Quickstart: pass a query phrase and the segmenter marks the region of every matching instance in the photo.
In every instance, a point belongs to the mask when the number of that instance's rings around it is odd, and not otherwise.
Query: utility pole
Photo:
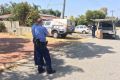
[[[114,23],[113,18],[114,20],[114,12],[116,11],[112,10],[111,11],[112,15],[112,19],[113,29],[115,29]]]
[[[114,18],[114,12],[116,11],[112,10],[111,9],[112,17],[112,23]]]
[[[64,19],[65,13],[66,1],[67,0],[64,0],[62,13],[62,19]]]
[[[114,17],[114,12],[116,11],[112,10],[111,9],[112,17]]]

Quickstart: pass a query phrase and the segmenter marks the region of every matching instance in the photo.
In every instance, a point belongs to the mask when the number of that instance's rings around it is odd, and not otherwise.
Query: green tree
[[[120,19],[118,18],[116,18],[115,25],[116,27],[120,27]]]
[[[32,25],[35,21],[36,19],[40,17],[40,15],[39,15],[41,7],[39,5],[33,4],[33,7],[32,5],[29,13],[28,13],[25,24],[28,26],[32,26]]]
[[[99,10],[102,12],[106,15],[107,15],[108,9],[105,7],[103,7]]]
[[[53,11],[55,12],[55,16],[60,17],[61,16],[61,12],[57,10]]]
[[[13,8],[18,4],[14,2],[10,2],[11,7],[13,7]]]
[[[52,9],[48,9],[47,14],[52,15],[56,15],[54,11]]]
[[[82,15],[78,17],[77,20],[77,25],[87,25],[87,23],[86,16],[84,15]]]
[[[26,20],[26,24],[27,26],[31,26],[33,24],[36,19],[40,17],[39,15],[39,11],[32,9],[31,10],[27,16]]]
[[[3,15],[8,14],[12,11],[8,8],[10,8],[10,5],[8,4],[3,4],[5,5],[0,5],[0,15]]]
[[[32,6],[33,9],[38,11],[39,13],[41,9],[41,6],[39,5],[33,4],[33,8]]]
[[[25,25],[26,19],[28,14],[29,14],[31,7],[27,2],[23,3],[24,2],[16,4],[14,8],[13,7],[13,12],[11,13],[13,13],[16,20],[20,20],[19,21],[21,25]]]
[[[77,24],[77,20],[74,16],[70,16],[69,18],[73,23],[74,21],[76,26]]]
[[[59,17],[61,16],[61,12],[57,10],[47,9],[42,9],[41,12],[43,14],[53,15]]]
[[[0,22],[0,32],[5,32],[6,30],[5,24],[2,22]]]
[[[43,14],[47,14],[47,10],[46,9],[42,9],[41,12]]]
[[[70,18],[68,18],[72,21],[76,21],[75,20],[74,16],[70,16]]]
[[[104,19],[106,16],[103,12],[95,10],[95,11],[88,10],[86,13],[86,18],[88,22],[88,23],[92,22],[92,19]]]
[[[13,17],[12,15],[9,20],[18,20],[20,23],[20,25],[24,25],[31,26],[33,23],[35,19],[41,17],[39,16],[40,10],[39,11],[40,7],[39,5],[34,5],[36,4],[31,5],[26,2],[18,3],[19,4],[13,3],[11,1],[11,5]]]

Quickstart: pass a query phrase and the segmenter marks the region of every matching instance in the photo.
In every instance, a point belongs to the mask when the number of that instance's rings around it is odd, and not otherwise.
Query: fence
[[[19,21],[0,21],[1,22],[3,22],[4,23],[8,33],[19,35],[24,35],[26,33],[30,33],[31,31],[31,27],[23,26],[19,26]]]
[[[16,34],[19,35],[23,35],[27,33],[31,33],[31,27],[21,26],[20,27],[16,29]]]

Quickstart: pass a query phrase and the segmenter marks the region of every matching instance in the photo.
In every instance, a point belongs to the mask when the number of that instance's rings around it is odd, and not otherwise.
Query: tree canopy
[[[76,25],[87,25],[91,23],[92,23],[92,19],[104,19],[106,16],[102,11],[98,10],[93,10],[95,11],[89,10],[84,14],[86,15],[81,15],[74,19],[76,20],[74,20],[76,23]]]
[[[86,16],[84,15],[82,15],[78,17],[77,20],[77,24],[86,25],[87,25],[87,23]]]
[[[20,3],[16,5],[13,9],[12,13],[17,21],[18,20],[19,20],[21,25],[25,25],[25,23],[27,16],[31,10],[30,11],[31,7],[27,2],[24,3]]]
[[[99,10],[102,12],[106,15],[107,15],[108,11],[109,10],[105,7],[103,7]]]
[[[34,20],[36,20],[34,19],[40,17],[40,14],[44,14],[53,15],[59,17],[61,16],[61,12],[59,10],[45,9],[41,9],[41,6],[40,5],[32,4],[33,5],[26,3],[28,2],[24,2],[18,3],[11,2],[8,4],[0,5],[0,15],[11,14],[13,15],[7,20],[19,20],[20,24],[20,25],[24,25],[31,26],[31,23],[32,25]]]
[[[88,22],[91,22],[91,19],[104,19],[105,18],[105,14],[103,12],[95,10],[95,11],[88,10],[86,13],[86,18]]]
[[[19,20],[20,24],[21,25],[25,25],[30,26],[32,25],[34,20],[39,17],[39,14],[44,14],[53,15],[59,17],[61,16],[61,12],[59,10],[47,9],[41,9],[41,6],[40,5],[32,4],[32,5],[27,3],[27,2],[18,3],[10,2],[10,4],[8,4],[0,5],[0,15],[8,14],[10,13],[14,15],[11,17],[10,16],[10,21],[11,19],[14,20]],[[92,19],[102,19],[106,18],[107,14],[107,8],[105,7],[103,7],[99,10],[89,10],[83,15],[81,15],[75,18],[74,16],[71,16],[70,19],[71,20],[75,22],[76,24],[77,25],[81,25],[79,24],[84,25],[86,25],[92,22]]]
[[[61,12],[57,10],[47,9],[42,9],[41,12],[43,14],[53,15],[59,17],[61,16]]]
[[[9,5],[7,4],[2,4],[4,5],[0,5],[0,15],[8,14],[11,13],[11,10]]]
[[[31,26],[34,22],[36,19],[40,17],[39,14],[40,13],[36,10],[32,9],[31,10],[27,16],[25,23],[27,26]]]

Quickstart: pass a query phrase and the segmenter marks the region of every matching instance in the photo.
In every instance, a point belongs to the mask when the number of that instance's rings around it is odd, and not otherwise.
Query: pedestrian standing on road
[[[95,38],[95,36],[96,26],[97,25],[93,24],[92,29],[92,37]]]
[[[40,73],[44,73],[45,71],[49,74],[55,73],[56,71],[52,69],[51,60],[51,59],[48,48],[47,49],[47,44],[46,37],[48,34],[48,33],[47,29],[43,26],[42,25],[43,20],[39,18],[39,20],[38,18],[34,24],[33,23],[32,30],[33,39],[34,47],[34,57],[35,65],[39,66],[38,67],[38,72]]]

